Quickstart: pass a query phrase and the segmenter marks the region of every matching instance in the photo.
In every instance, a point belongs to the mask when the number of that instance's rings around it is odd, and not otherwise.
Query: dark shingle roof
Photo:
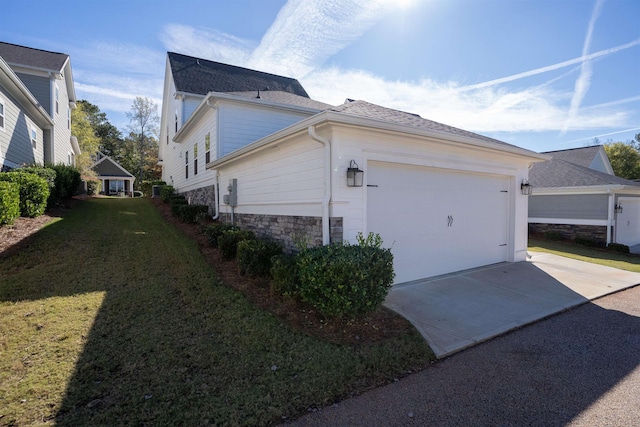
[[[10,65],[14,64],[43,69],[58,71],[62,69],[69,56],[66,54],[53,52],[27,47],[12,44],[3,42],[0,42],[0,56]]]
[[[549,154],[555,159],[562,160],[585,167],[590,167],[601,148],[600,144],[596,146],[593,146],[546,152],[542,154]]]
[[[266,90],[287,92],[304,97],[309,97],[300,83],[295,79],[202,59],[176,53],[168,52],[169,63],[177,91],[205,95],[210,92],[236,92]]]
[[[551,160],[539,163],[535,163],[529,173],[529,181],[534,188],[586,187],[587,186],[596,186],[619,185],[634,186],[640,188],[640,183],[597,171],[574,163],[559,159],[554,156]]]
[[[287,92],[279,91],[257,91],[236,92],[228,92],[228,94],[243,97],[257,99],[274,103],[314,109],[318,111],[322,111],[332,107],[332,105],[310,99],[310,98],[301,96]]]
[[[497,144],[508,146],[513,145],[498,140],[474,133],[423,118],[416,114],[405,112],[384,107],[361,100],[353,100],[347,99],[345,103],[339,106],[330,108],[329,110],[366,118],[374,119],[419,129],[431,130],[460,136]]]

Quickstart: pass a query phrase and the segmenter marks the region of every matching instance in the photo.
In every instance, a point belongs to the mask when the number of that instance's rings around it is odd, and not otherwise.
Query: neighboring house
[[[101,188],[103,193],[107,195],[122,195],[133,196],[133,186],[135,177],[115,161],[101,152],[98,152],[95,163],[90,168],[96,172],[97,179],[101,181]]]
[[[76,98],[69,55],[0,42],[0,56],[3,60],[2,65],[4,69],[7,65],[20,82],[6,85],[3,81],[0,94],[0,105],[6,103],[5,129],[0,131],[5,133],[0,138],[1,145],[0,158],[4,169],[15,168],[25,164],[39,163],[64,164],[73,165],[80,150],[76,138],[71,136],[71,109],[75,107]],[[49,116],[45,123],[27,123],[27,121],[37,122],[34,115],[33,108]],[[27,126],[29,135],[33,134],[31,124],[36,125],[36,133],[40,135],[40,140],[31,138],[24,139],[24,127]],[[3,68],[3,75],[7,74]]]
[[[560,232],[565,238],[583,238],[606,244],[613,242],[632,246],[640,244],[640,183],[615,176],[605,151],[602,145],[543,153],[553,157],[549,161],[535,164],[529,174],[530,183],[533,187],[533,194],[529,199],[529,228],[532,233]]]
[[[363,101],[348,100],[340,106],[332,107],[308,99],[305,92],[294,93],[268,84],[269,91],[257,84],[222,93],[224,76],[213,72],[208,76],[219,85],[215,91],[195,96],[181,92],[174,83],[171,52],[168,59],[163,108],[161,151],[164,178],[194,203],[208,203],[213,216],[255,231],[258,235],[279,240],[291,251],[298,242],[325,244],[335,241],[355,242],[358,233],[379,233],[394,255],[395,282],[399,283],[505,261],[525,261],[527,245],[527,197],[521,193],[521,184],[527,180],[530,165],[548,157],[493,139],[424,119],[417,115],[383,107]],[[348,186],[347,176],[356,170],[362,179],[358,186]],[[204,69],[208,61],[190,58],[190,68]],[[244,77],[262,73],[241,69]]]
[[[0,171],[9,170],[27,164],[44,163],[44,135],[53,125],[53,121],[49,115],[43,108],[7,63],[0,56]]]

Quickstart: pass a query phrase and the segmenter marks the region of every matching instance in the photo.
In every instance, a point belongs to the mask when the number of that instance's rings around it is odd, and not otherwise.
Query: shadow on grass
[[[76,362],[60,400],[50,396],[46,383],[33,400],[7,402],[9,409],[37,403],[39,398],[50,408],[38,408],[42,415],[27,414],[15,424],[23,424],[54,419],[60,426],[141,424],[164,425],[265,425],[299,414],[310,406],[327,404],[338,398],[390,381],[422,363],[429,350],[426,344],[404,337],[373,345],[354,347],[322,342],[293,330],[274,316],[257,309],[238,293],[220,284],[212,267],[205,262],[196,245],[163,220],[147,199],[95,199],[84,202],[61,221],[40,231],[21,252],[0,261],[0,269],[4,275],[0,289],[0,300],[17,306],[33,300],[46,312],[50,299],[70,298],[77,309],[82,310],[85,296],[99,292],[103,297],[97,314],[87,326],[88,332],[75,352],[59,353],[53,345],[44,349],[44,353]],[[15,387],[29,387],[28,381],[18,380]],[[29,365],[21,375],[29,379]]]
[[[529,238],[529,248],[538,247],[550,252],[573,257],[577,259],[584,259],[604,265],[640,272],[640,255],[636,254],[616,252],[610,249],[591,247],[577,244],[572,242],[548,240]],[[632,267],[625,268],[624,264],[627,264]]]

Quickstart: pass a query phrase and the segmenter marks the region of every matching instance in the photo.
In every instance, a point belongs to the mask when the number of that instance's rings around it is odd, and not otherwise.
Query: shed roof
[[[299,82],[295,79],[217,62],[193,57],[173,52],[168,52],[169,63],[177,92],[191,93],[205,95],[210,92],[216,92],[273,91],[282,91],[309,98],[307,93]]]

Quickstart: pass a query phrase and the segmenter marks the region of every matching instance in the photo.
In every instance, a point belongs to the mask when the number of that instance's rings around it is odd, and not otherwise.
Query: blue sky
[[[346,98],[361,99],[490,136],[537,152],[589,145],[596,136],[601,142],[631,140],[640,130],[640,0],[197,0],[66,0],[54,3],[42,0],[4,1],[0,18],[0,41],[70,54],[78,98],[95,103],[120,130],[127,126],[126,113],[136,96],[150,97],[160,106],[167,50],[297,78],[313,99],[340,105]]]

